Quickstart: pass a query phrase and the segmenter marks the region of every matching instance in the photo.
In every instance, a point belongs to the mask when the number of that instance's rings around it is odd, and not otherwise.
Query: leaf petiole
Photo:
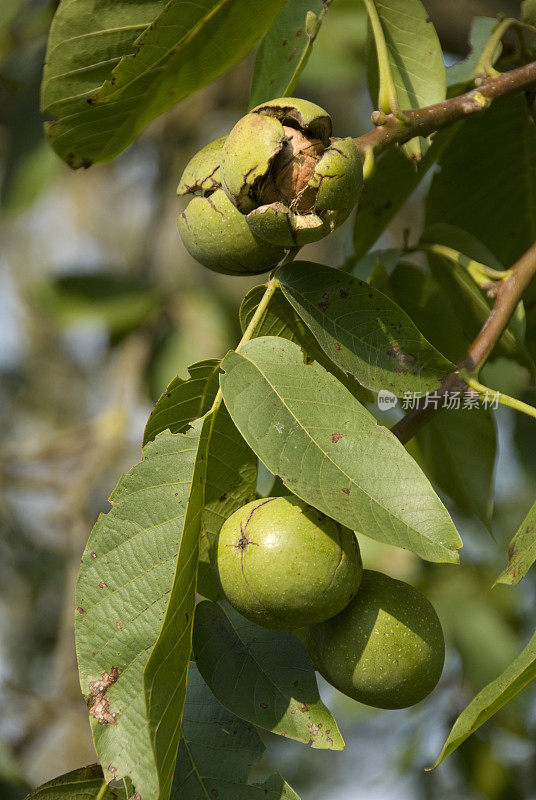
[[[241,339],[234,351],[239,352],[243,345],[255,337],[255,334],[263,318],[269,303],[279,285],[279,281],[275,278],[270,278],[266,286],[264,294]],[[216,395],[212,406],[208,413],[209,414],[217,412],[222,402],[222,393],[221,386]],[[295,256],[298,248],[293,248],[286,257],[285,261],[290,261]],[[288,257],[292,255],[292,258]]]
[[[107,784],[105,780],[104,779],[101,787],[95,798],[95,800],[102,800],[104,797],[106,793],[107,789]]]
[[[423,243],[411,248],[408,248],[408,252],[414,252],[418,251],[427,252],[443,257],[452,262],[458,264],[466,269],[469,274],[480,287],[487,286],[491,280],[504,280],[511,274],[511,270],[497,270],[475,260],[455,249],[441,244],[427,244]]]
[[[378,109],[388,114],[392,114],[398,116],[400,111],[395,87],[391,71],[387,46],[382,26],[374,0],[363,0],[367,12],[375,43],[378,63],[379,90],[378,93]]]
[[[467,385],[481,395],[492,396],[502,405],[513,409],[532,417],[536,418],[536,408],[508,395],[492,389],[482,384],[470,373],[465,369],[460,369],[460,376]]]

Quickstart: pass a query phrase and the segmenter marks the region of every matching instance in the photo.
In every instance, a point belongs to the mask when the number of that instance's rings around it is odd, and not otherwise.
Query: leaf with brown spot
[[[454,369],[454,365],[429,343],[403,309],[391,299],[370,285],[341,271],[319,264],[296,261],[278,268],[275,274],[280,283],[283,294],[309,329],[324,352],[343,372],[352,376],[372,391],[387,390],[402,398],[406,392],[422,394],[437,390],[445,376]]]
[[[226,604],[218,604],[204,601],[197,606],[194,628],[194,649],[197,665],[203,677],[218,700],[239,717],[274,733],[310,744],[313,748],[342,750],[345,745],[332,715],[320,699],[314,669],[304,647],[298,638],[285,631],[269,630],[248,621]],[[330,743],[320,731],[315,737],[311,735],[310,723],[330,728],[333,732]]]
[[[224,401],[238,429],[269,471],[286,479],[294,494],[349,528],[383,542],[408,549],[425,559],[432,561],[456,563],[461,540],[448,513],[423,472],[397,439],[370,414],[336,379],[317,364],[305,365],[300,348],[286,340],[275,337],[261,337],[248,342],[240,351],[227,354],[222,364],[225,373],[221,379]],[[334,445],[331,440],[333,430],[344,433],[343,438]]]
[[[106,695],[107,691],[117,680],[119,676],[119,671],[117,667],[112,667],[109,673],[104,671],[100,680],[93,681],[89,683],[90,694],[88,700],[88,707],[89,715],[97,720],[102,724],[116,724],[116,713],[111,713]]]
[[[250,95],[250,108],[268,100],[291,95],[311,53],[313,43],[319,31],[328,8],[328,4],[319,0],[288,0],[261,41],[257,51]],[[297,42],[289,55],[286,50],[289,38]]]
[[[111,497],[113,508],[97,520],[83,557],[77,584],[77,599],[87,613],[76,616],[76,643],[81,685],[89,691],[89,711],[97,753],[102,764],[107,766],[107,777],[130,778],[141,795],[149,800],[164,795],[172,777],[179,732],[177,721],[181,716],[190,651],[191,622],[184,623],[184,612],[194,610],[199,530],[199,515],[194,502],[189,506],[189,498],[198,491],[194,471],[202,424],[182,435],[165,432],[144,448],[144,459],[121,479]],[[175,577],[178,552],[182,564]],[[103,591],[98,585],[102,582],[113,588]],[[91,552],[99,552],[100,558],[94,559]],[[155,672],[153,658],[160,664]]]
[[[104,781],[102,769],[97,763],[89,766],[76,769],[45,783],[30,793],[24,800],[98,800],[127,800],[127,793],[123,787],[115,786],[108,786],[104,790]]]

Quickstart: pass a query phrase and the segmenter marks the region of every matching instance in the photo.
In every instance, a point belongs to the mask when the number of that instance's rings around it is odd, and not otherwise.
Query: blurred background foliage
[[[238,309],[241,298],[260,279],[230,278],[206,271],[189,257],[177,237],[175,221],[179,205],[174,192],[183,166],[198,148],[228,131],[247,107],[253,56],[152,124],[134,146],[112,163],[72,173],[44,142],[38,99],[46,36],[56,4],[48,0],[1,0],[0,7],[0,428],[0,797],[13,800],[23,797],[28,787],[95,760],[85,706],[78,687],[73,638],[73,587],[84,543],[120,474],[139,459],[143,427],[153,404],[171,378],[197,359],[222,356],[239,338]],[[490,586],[504,564],[508,541],[532,503],[536,464],[536,429],[529,419],[503,409],[497,414],[499,449],[495,479],[495,507],[490,531],[446,500],[465,541],[461,568],[425,564],[408,553],[362,539],[365,564],[415,583],[433,600],[445,627],[449,645],[446,669],[439,688],[427,702],[407,711],[379,712],[358,705],[323,685],[326,698],[339,720],[348,745],[345,753],[318,752],[271,736],[263,769],[279,769],[302,796],[311,800],[409,798],[511,800],[536,797],[536,705],[533,692],[526,690],[432,774],[422,770],[434,760],[455,717],[472,696],[510,662],[533,632],[536,581],[532,570],[516,589]],[[334,0],[296,92],[330,109],[337,135],[357,134],[369,128],[371,107],[366,90],[365,14],[357,0]],[[486,0],[424,0],[451,63],[467,54],[470,24],[475,15],[519,14],[518,3]],[[423,186],[406,205],[379,242],[382,247],[399,247],[408,227],[414,240],[421,231]],[[302,251],[304,257],[336,266],[349,254],[349,227]],[[513,394],[529,382],[526,370],[510,362],[496,360],[488,369],[488,382]]]

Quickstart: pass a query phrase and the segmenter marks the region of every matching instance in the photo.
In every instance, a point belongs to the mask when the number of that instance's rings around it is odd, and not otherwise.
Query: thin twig
[[[483,79],[480,86],[466,93],[432,105],[412,110],[404,110],[403,120],[392,114],[388,115],[384,124],[355,139],[363,159],[372,148],[377,155],[390,145],[404,143],[416,136],[428,136],[434,132],[469,116],[483,112],[493,100],[511,95],[527,89],[536,82],[536,61],[487,79]]]
[[[507,278],[496,283],[495,301],[489,316],[484,325],[455,370],[446,377],[438,390],[439,397],[454,391],[467,391],[467,385],[460,376],[460,370],[465,370],[471,375],[477,377],[480,370],[489,357],[507,326],[525,290],[536,274],[536,243],[512,266]],[[427,402],[427,398],[423,397],[418,406],[407,414],[392,427],[391,431],[403,443],[409,441],[421,427],[441,410],[441,405]]]

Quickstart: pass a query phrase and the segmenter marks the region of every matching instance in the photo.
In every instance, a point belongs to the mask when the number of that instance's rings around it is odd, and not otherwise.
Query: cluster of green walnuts
[[[214,565],[225,597],[242,615],[261,626],[293,630],[302,638],[317,670],[336,688],[360,702],[382,708],[399,708],[414,705],[431,692],[439,679],[444,663],[444,638],[438,618],[429,601],[413,587],[377,572],[363,569],[356,535],[297,497],[268,497],[249,503],[230,516],[223,525],[213,548]],[[287,252],[327,235],[347,218],[359,197],[363,182],[362,160],[353,138],[332,138],[331,118],[322,108],[302,99],[283,98],[258,105],[237,123],[228,136],[211,143],[196,154],[187,165],[178,188],[179,195],[194,195],[178,219],[179,232],[187,249],[194,258],[214,271],[237,275],[262,273],[277,265]]]
[[[362,161],[353,138],[333,138],[331,118],[325,110],[304,99],[282,98],[259,105],[240,120],[227,136],[216,140],[199,151],[186,166],[178,188],[178,195],[195,195],[178,218],[179,232],[186,248],[195,259],[214,271],[237,275],[262,273],[277,265],[289,250],[320,239],[328,234],[346,219],[357,202],[363,183]]]
[[[363,569],[356,534],[294,496],[257,499],[239,509],[226,520],[215,543],[212,559],[227,601],[246,618],[265,627],[294,630],[302,638],[315,667],[326,680],[349,697],[375,707],[392,709],[410,706],[425,698],[438,682],[444,663],[444,637],[437,614],[427,598],[413,587],[379,572]]]

